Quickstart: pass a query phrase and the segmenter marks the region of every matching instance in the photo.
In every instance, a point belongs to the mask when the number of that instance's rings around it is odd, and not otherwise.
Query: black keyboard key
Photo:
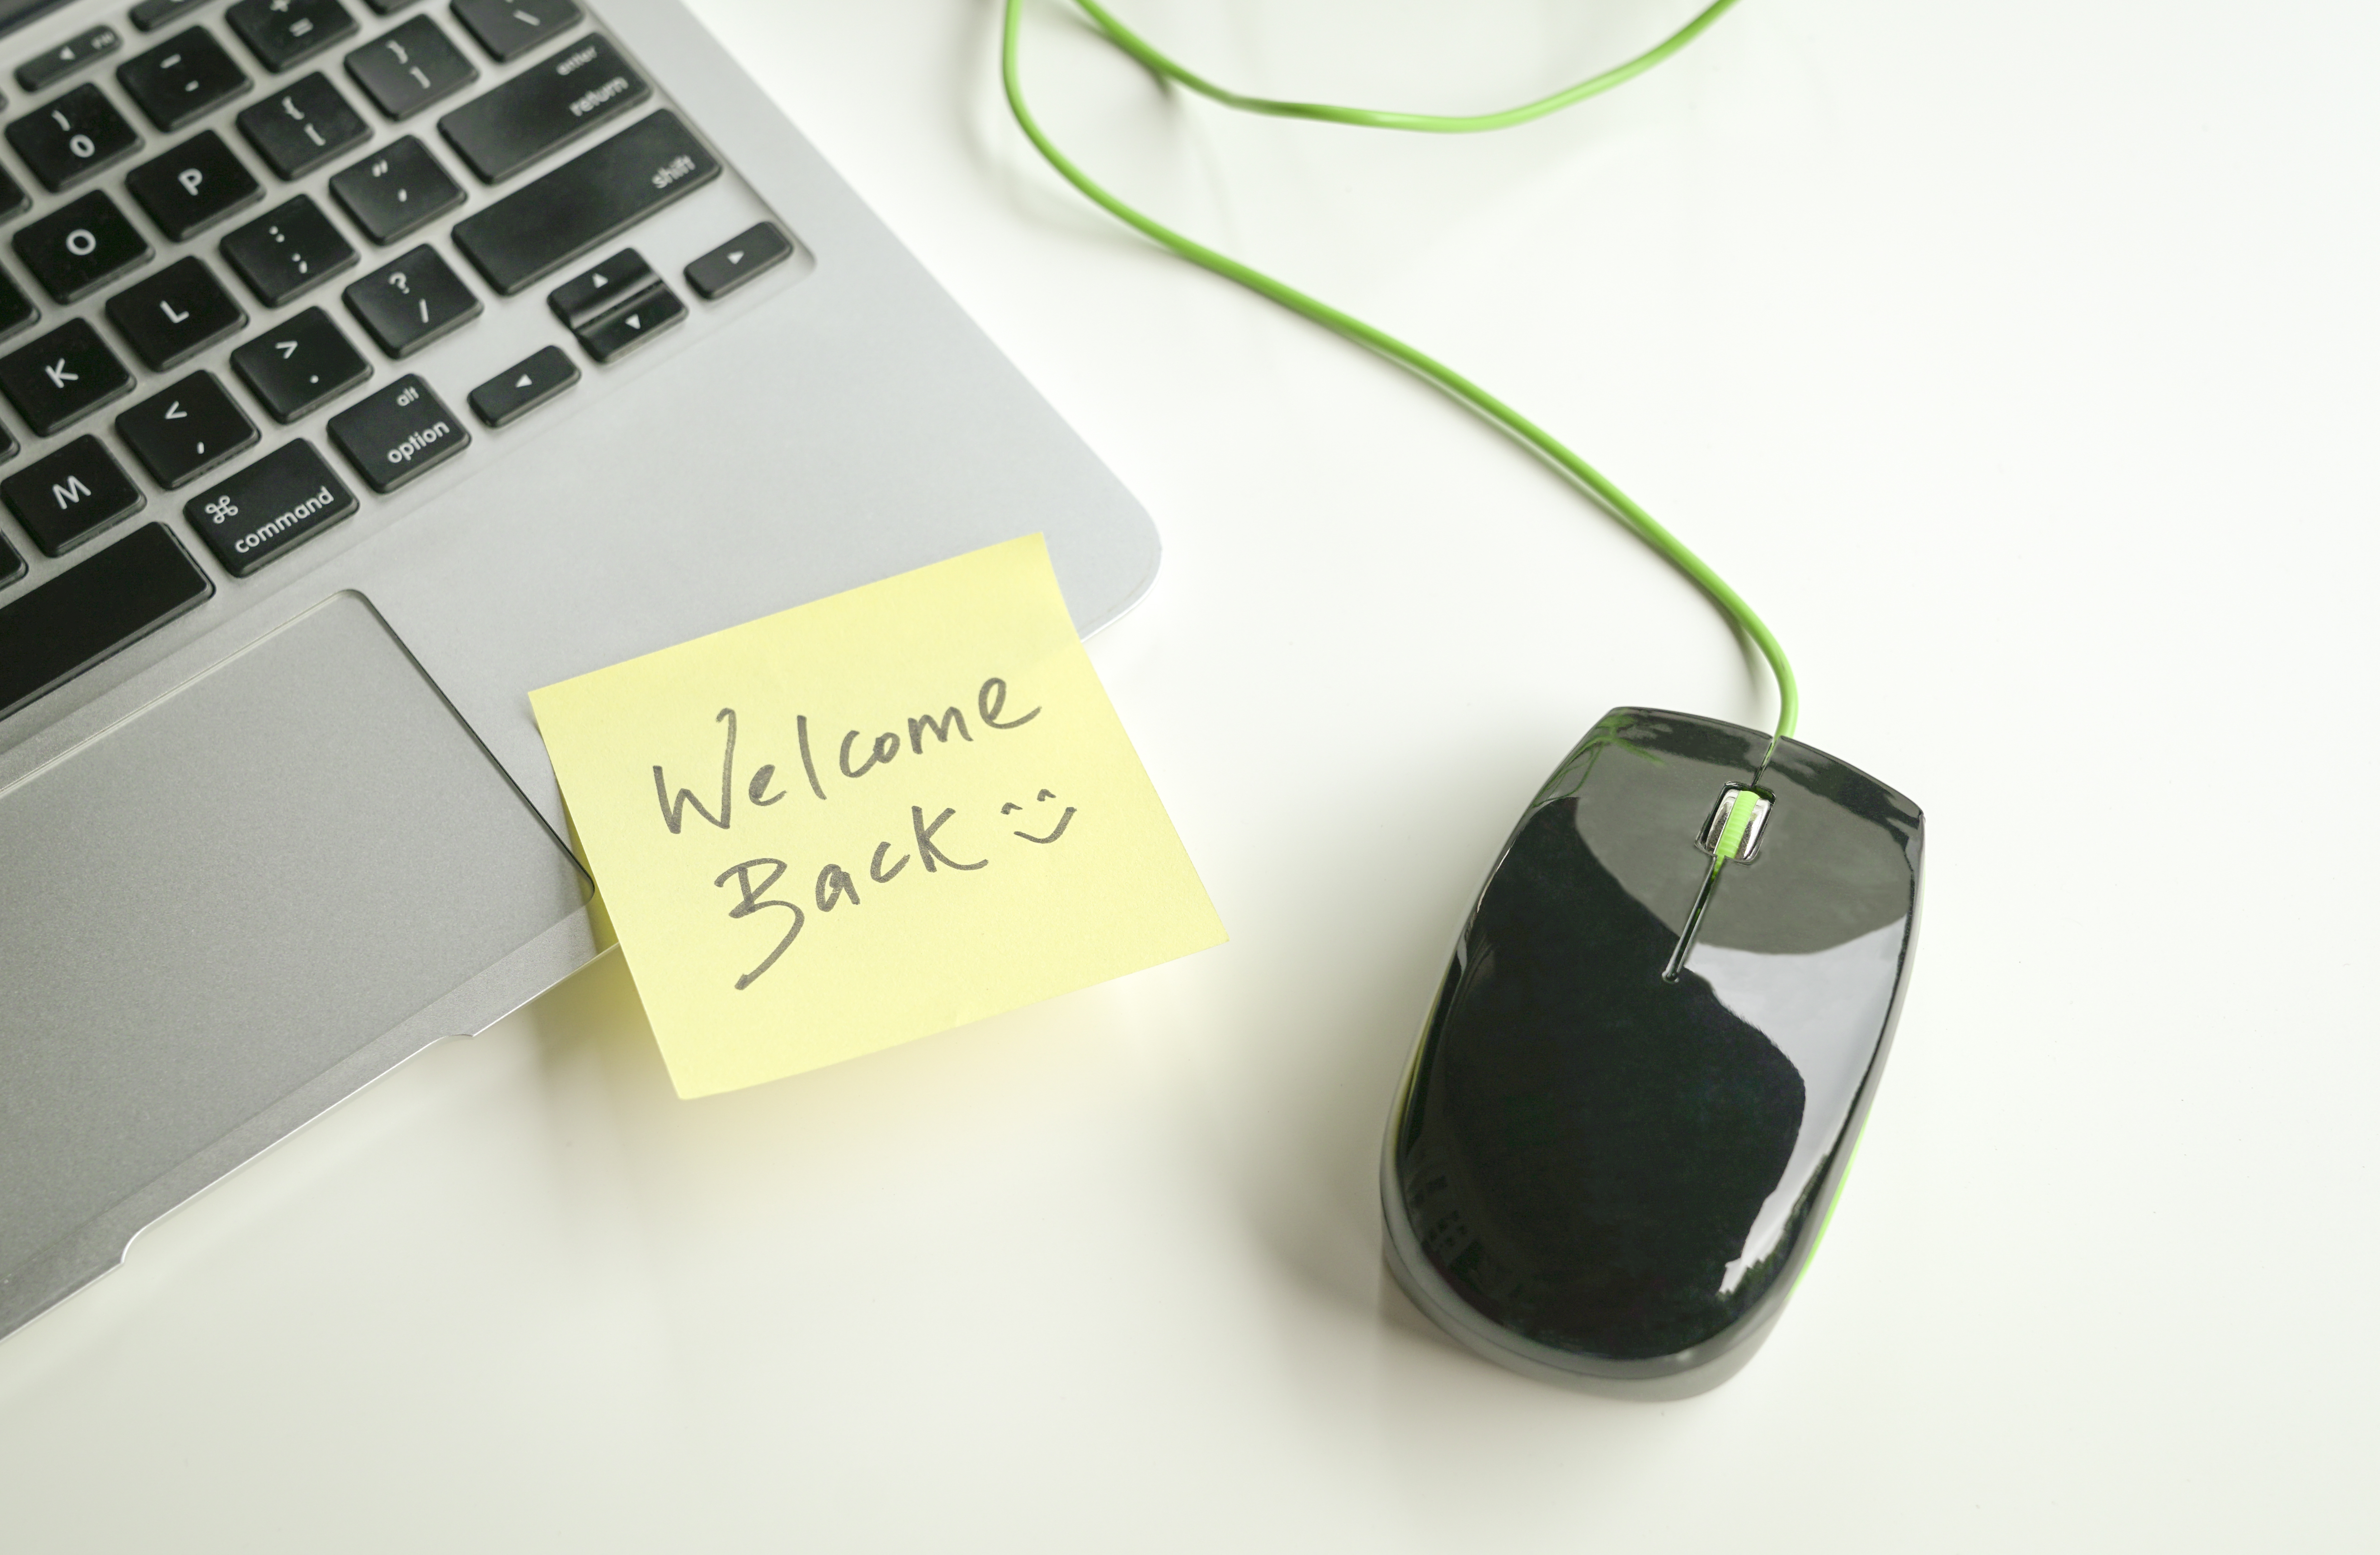
[[[463,450],[471,441],[468,428],[444,406],[418,375],[407,375],[331,418],[326,430],[342,453],[377,493],[387,492],[413,480]]]
[[[22,89],[30,94],[40,92],[121,46],[121,35],[111,26],[102,25],[91,29],[24,63],[16,70],[16,79]]]
[[[329,187],[348,213],[377,244],[392,243],[463,203],[466,194],[417,137],[407,136],[380,149],[371,156],[333,176]]]
[[[717,300],[753,277],[783,261],[794,252],[791,242],[773,223],[762,222],[687,264],[684,273],[687,284],[705,300]]]
[[[344,62],[347,72],[390,119],[400,120],[478,79],[478,71],[430,18],[418,16],[346,55]]]
[[[557,346],[547,346],[473,390],[468,398],[472,409],[485,424],[492,428],[504,427],[573,387],[581,376],[569,356]]]
[[[14,457],[19,450],[19,446],[13,435],[8,432],[5,427],[0,427],[0,461]],[[5,567],[0,567],[0,573],[5,573]],[[6,577],[0,577],[0,581],[6,581]]]
[[[12,335],[40,318],[38,309],[25,294],[5,273],[0,273],[0,340]],[[12,442],[7,448],[0,451],[0,459],[15,452]]]
[[[454,0],[453,14],[490,55],[501,62],[508,63],[579,22],[582,13],[573,0]]]
[[[104,191],[92,190],[18,229],[11,237],[12,246],[37,281],[59,303],[71,303],[103,287],[147,261],[153,251]]]
[[[370,128],[326,77],[317,71],[292,82],[273,98],[241,111],[236,121],[243,136],[280,177],[294,180],[338,154],[370,138]]]
[[[145,496],[95,436],[84,435],[69,443],[0,482],[0,496],[45,554],[56,557],[145,505]]]
[[[358,253],[310,199],[301,194],[227,235],[221,245],[224,257],[265,306],[276,308],[358,262]]]
[[[358,22],[336,0],[237,0],[225,14],[228,24],[268,71],[282,72],[357,33]]]
[[[609,364],[662,332],[683,322],[686,315],[686,304],[664,285],[656,284],[650,290],[574,332],[580,344],[599,364]]]
[[[108,318],[140,359],[152,371],[165,371],[245,327],[247,314],[197,256],[188,256],[115,294],[104,305]]]
[[[120,84],[159,129],[169,133],[179,129],[217,106],[248,91],[252,83],[225,49],[204,29],[193,27],[127,62],[115,72]]]
[[[394,15],[414,4],[418,0],[365,0],[365,4],[378,16],[384,17]]]
[[[552,152],[629,111],[650,98],[650,87],[605,37],[589,34],[440,119],[439,130],[475,174],[487,183],[496,183]]]
[[[24,189],[4,169],[0,169],[0,220],[11,219],[30,209],[30,200]]]
[[[480,316],[482,305],[437,251],[425,245],[412,249],[380,271],[348,285],[342,294],[348,308],[389,357],[402,358]]]
[[[229,573],[243,577],[287,550],[357,512],[359,502],[309,442],[301,439],[282,446],[185,502],[184,516]]]
[[[35,175],[53,192],[61,191],[108,168],[140,148],[142,139],[96,83],[85,82],[6,126],[6,137]]]
[[[658,278],[638,250],[630,248],[615,253],[595,267],[559,286],[549,297],[549,306],[565,326],[574,329],[589,322],[620,303],[661,284]]]
[[[103,405],[130,391],[133,378],[86,320],[70,320],[26,346],[0,358],[0,389],[38,437],[49,437]]]
[[[259,431],[212,373],[201,371],[184,379],[122,413],[115,421],[116,433],[159,483],[168,489],[182,485],[247,450],[259,441]]]
[[[212,592],[212,585],[162,525],[152,523],[139,528],[112,545],[0,605],[0,718],[10,713],[200,603]]]
[[[27,569],[27,564],[6,541],[5,537],[0,537],[0,588],[14,583],[23,576]]]
[[[141,0],[131,10],[130,18],[137,29],[144,33],[152,32],[162,27],[175,23],[206,5],[210,0]]]
[[[672,112],[664,108],[461,221],[453,227],[454,241],[501,296],[511,296],[616,237],[638,221],[718,176],[720,164]]]
[[[285,424],[295,421],[333,398],[367,381],[373,371],[365,358],[348,342],[324,310],[315,306],[295,315],[231,353],[231,365],[273,417]]]
[[[262,187],[212,128],[199,134],[160,156],[135,167],[127,176],[127,187],[170,241],[184,242],[225,216],[262,199]]]

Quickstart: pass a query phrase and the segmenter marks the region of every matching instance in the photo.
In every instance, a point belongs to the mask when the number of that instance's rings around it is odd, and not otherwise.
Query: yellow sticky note
[[[1203,949],[1224,940],[1221,925],[1074,630],[1038,535],[988,548],[534,691],[530,700],[579,838],[679,1095],[692,1098],[758,1084],[910,1040]]]

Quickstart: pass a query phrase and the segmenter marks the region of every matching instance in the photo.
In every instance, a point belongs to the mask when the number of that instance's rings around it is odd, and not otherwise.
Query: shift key
[[[642,219],[719,176],[720,165],[673,111],[662,109],[454,225],[453,239],[499,295],[512,296],[612,239]]]
[[[418,375],[408,374],[330,419],[326,430],[342,453],[376,492],[385,493],[409,481],[458,453],[471,442],[469,432]]]

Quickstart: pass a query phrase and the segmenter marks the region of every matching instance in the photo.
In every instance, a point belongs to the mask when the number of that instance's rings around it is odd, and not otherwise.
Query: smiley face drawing
[[[1023,831],[1017,831],[1012,833],[1027,842],[1042,844],[1053,844],[1063,834],[1076,813],[1076,808],[1069,806],[1065,808],[1054,829],[1047,836],[1037,836]],[[1052,792],[1045,788],[1037,793],[1037,803],[1044,803],[1058,796]],[[1014,802],[1003,804],[1002,811],[1003,816],[1022,810],[1026,808]]]

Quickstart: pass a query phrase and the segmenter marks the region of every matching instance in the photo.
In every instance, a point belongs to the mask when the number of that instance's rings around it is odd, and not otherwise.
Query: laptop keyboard
[[[207,556],[233,587],[361,509],[470,451],[473,427],[505,428],[540,413],[583,382],[578,358],[602,370],[690,315],[673,280],[633,248],[602,253],[648,219],[721,177],[722,164],[613,41],[567,0],[140,0],[117,25],[81,26],[13,71],[28,100],[0,109],[17,167],[0,166],[0,219],[13,263],[0,272],[0,497],[25,542],[63,567],[38,567],[0,527],[0,719],[212,599],[219,586]],[[439,364],[490,310],[550,281],[546,342],[480,383],[446,382]],[[684,287],[710,303],[795,252],[784,232],[767,221],[733,234],[683,268]]]

